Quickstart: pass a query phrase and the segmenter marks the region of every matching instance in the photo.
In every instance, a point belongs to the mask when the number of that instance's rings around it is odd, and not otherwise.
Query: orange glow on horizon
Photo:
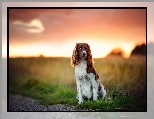
[[[76,42],[70,42],[72,41],[65,43],[57,45],[57,46],[52,44],[46,43],[31,44],[23,45],[11,45],[9,48],[9,57],[37,57],[41,55],[42,55],[46,57],[71,57],[73,52],[74,46],[75,48],[75,43],[78,43]],[[131,52],[135,46],[136,44],[129,42],[131,43],[124,43],[118,42],[120,43],[111,42],[97,41],[97,42],[88,40],[90,41],[85,42],[89,44],[91,49],[93,59],[94,58],[102,58],[106,56],[113,50],[119,48],[124,52],[123,57],[127,58],[129,57]],[[78,42],[82,42],[84,40],[82,40]],[[86,41],[85,39],[84,41]]]

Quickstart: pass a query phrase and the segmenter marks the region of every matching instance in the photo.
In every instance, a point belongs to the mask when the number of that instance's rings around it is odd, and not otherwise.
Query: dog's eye
[[[80,46],[79,50],[83,49],[81,48]]]

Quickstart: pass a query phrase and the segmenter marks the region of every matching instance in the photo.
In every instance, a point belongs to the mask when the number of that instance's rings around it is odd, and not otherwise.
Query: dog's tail
[[[101,97],[104,99],[106,95],[106,91],[103,85],[101,83],[100,86],[101,88],[99,92]]]

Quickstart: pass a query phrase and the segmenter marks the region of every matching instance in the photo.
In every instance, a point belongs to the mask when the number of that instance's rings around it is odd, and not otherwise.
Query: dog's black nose
[[[83,52],[83,56],[86,56],[86,54],[87,53]]]

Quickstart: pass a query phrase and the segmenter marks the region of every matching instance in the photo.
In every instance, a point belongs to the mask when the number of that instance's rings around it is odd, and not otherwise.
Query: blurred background
[[[142,88],[146,86],[146,52],[147,48],[146,39],[146,9],[9,9],[9,72],[9,79],[26,79],[33,78],[42,79],[45,81],[53,83],[60,83],[58,82],[69,84],[76,88],[74,73],[74,68],[70,64],[71,58],[75,44],[75,43],[84,42],[89,44],[91,49],[92,55],[93,56],[96,68],[98,71],[102,81],[107,87],[109,89],[113,87],[110,85],[120,84],[124,87],[133,87],[137,85],[143,84]],[[152,41],[147,45],[154,45]]]

